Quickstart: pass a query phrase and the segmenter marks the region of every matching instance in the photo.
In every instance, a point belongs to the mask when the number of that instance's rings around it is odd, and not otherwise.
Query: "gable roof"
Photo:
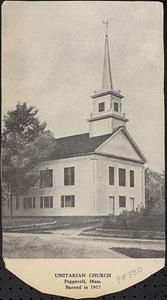
[[[108,134],[101,136],[94,137],[90,138],[88,133],[83,133],[85,134],[81,134],[69,136],[61,138],[55,139],[55,149],[54,154],[48,159],[58,159],[87,154],[94,152],[96,148],[106,141],[111,135],[112,134]]]
[[[55,159],[59,159],[71,157],[84,155],[92,153],[99,153],[94,150],[97,150],[104,144],[113,136],[118,132],[121,130],[123,130],[132,145],[140,155],[142,162],[145,162],[146,160],[143,154],[139,148],[129,134],[124,126],[120,126],[119,128],[115,129],[112,133],[104,135],[92,137],[89,136],[89,133],[87,133],[75,135],[55,139],[55,147],[54,152],[51,156],[46,159],[50,160]]]
[[[103,148],[105,148],[102,146],[104,146],[116,136],[118,136],[119,132],[122,132],[129,142],[129,146],[130,144],[133,150],[134,148],[134,150],[137,154],[142,162],[146,162],[147,160],[144,155],[142,151],[141,151],[139,147],[134,140],[127,130],[124,126],[120,126],[117,130],[113,132],[107,140],[108,141],[103,141],[105,142],[101,144],[96,150],[96,152],[97,152]],[[120,148],[124,147],[122,146],[124,145],[119,145]],[[117,149],[117,152],[119,152],[119,149]],[[131,156],[132,160],[134,159]],[[119,155],[119,153],[116,154]],[[132,156],[132,151],[131,154]],[[111,147],[112,149],[112,146]],[[130,160],[130,157],[129,158]]]

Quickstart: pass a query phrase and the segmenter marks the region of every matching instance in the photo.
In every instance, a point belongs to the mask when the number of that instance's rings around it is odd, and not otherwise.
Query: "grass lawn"
[[[161,250],[142,249],[138,248],[130,248],[116,247],[112,247],[114,248],[110,248],[110,249],[115,251],[121,254],[126,255],[133,258],[164,258],[165,256],[165,251]]]
[[[65,230],[50,234],[44,233],[39,234],[39,233],[32,234],[28,233],[3,233],[3,258],[32,258],[36,259],[43,258],[88,258],[121,258],[126,257],[118,252],[113,251],[109,249],[111,245],[109,241],[86,239],[77,238],[77,235],[75,236],[70,235],[71,230]]]

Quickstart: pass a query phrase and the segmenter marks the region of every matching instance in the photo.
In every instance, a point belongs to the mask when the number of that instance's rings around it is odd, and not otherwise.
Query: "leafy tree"
[[[22,104],[18,103],[15,109],[8,111],[4,118],[4,127],[2,133],[2,178],[3,182],[7,185],[10,192],[11,202],[11,215],[12,213],[12,200],[13,196],[17,196],[26,192],[30,186],[33,186],[38,179],[38,175],[35,168],[36,162],[45,159],[49,154],[51,155],[54,151],[55,142],[52,133],[46,129],[46,122],[40,123],[40,122],[37,116],[38,111],[34,106],[29,106],[25,103]]]
[[[31,106],[28,107],[26,103],[20,104],[19,102],[16,106],[16,109],[7,112],[7,113],[4,117],[4,124],[3,135],[4,137],[10,134],[16,135],[16,134],[20,137],[26,142],[31,142],[33,141],[43,133],[46,127],[46,122],[40,123],[38,117],[36,116],[38,111],[35,107]]]
[[[165,190],[164,185],[165,187],[164,178],[164,173],[161,173],[161,174],[149,168],[147,168],[145,172],[145,186],[146,206],[146,213],[149,214],[164,214],[165,208]]]

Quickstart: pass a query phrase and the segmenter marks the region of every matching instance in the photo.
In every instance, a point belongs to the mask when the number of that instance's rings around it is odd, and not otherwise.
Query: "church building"
[[[108,35],[106,32],[105,38],[104,59],[101,90],[96,92],[91,96],[93,104],[93,110],[90,116],[87,120],[89,127],[89,132],[55,139],[55,150],[54,157],[48,157],[48,161],[37,162],[37,169],[39,170],[40,178],[35,187],[31,187],[26,195],[14,199],[13,204],[13,216],[97,216],[118,215],[124,210],[131,211],[137,208],[145,205],[145,172],[144,165],[146,160],[142,152],[129,133],[126,127],[128,120],[122,110],[123,97],[119,91],[114,89],[112,79]]]

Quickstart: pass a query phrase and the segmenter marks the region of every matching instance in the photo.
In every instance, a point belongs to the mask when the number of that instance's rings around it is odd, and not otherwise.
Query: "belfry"
[[[95,91],[94,95],[90,96],[93,100],[93,111],[90,116],[88,120],[89,124],[89,129],[90,137],[102,135],[112,133],[116,129],[121,126],[126,126],[126,122],[129,120],[125,117],[125,113],[122,113],[122,101],[123,97],[120,93],[120,91],[114,90],[113,85],[111,69],[110,54],[108,34],[107,29],[106,30],[105,40],[104,55],[103,70],[101,91]],[[108,27],[108,22],[106,22],[106,29]]]

